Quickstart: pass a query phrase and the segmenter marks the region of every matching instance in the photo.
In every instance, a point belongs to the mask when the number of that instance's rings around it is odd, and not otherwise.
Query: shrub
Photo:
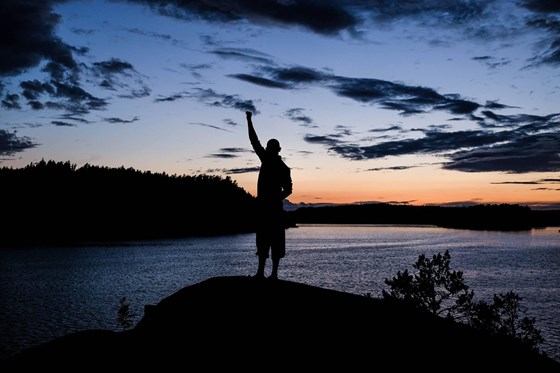
[[[126,297],[124,296],[120,298],[119,303],[120,306],[118,310],[117,321],[118,326],[122,327],[123,331],[127,330],[129,328],[133,325],[132,318],[136,315],[130,310],[130,306],[126,302]]]
[[[504,335],[517,339],[532,349],[537,349],[538,345],[544,341],[539,330],[535,326],[535,318],[521,317],[521,297],[513,291],[502,294],[494,295],[492,304],[483,301],[473,302],[474,292],[466,285],[461,271],[452,271],[450,265],[450,253],[446,250],[444,254],[438,253],[430,259],[421,254],[413,267],[417,272],[413,275],[406,270],[398,272],[396,277],[385,279],[385,283],[390,286],[390,292],[382,290],[383,298],[403,301],[419,309],[425,310],[438,316],[464,322],[478,329],[484,330],[492,334]]]
[[[473,291],[469,291],[469,287],[465,284],[462,272],[450,270],[450,255],[447,250],[443,255],[439,253],[430,260],[423,253],[412,267],[417,270],[417,274],[411,275],[407,270],[400,272],[391,280],[386,279],[385,283],[391,287],[390,294],[383,290],[384,297],[400,299],[417,307],[428,311],[436,315],[458,320],[468,317],[473,296]]]
[[[535,318],[521,317],[521,297],[513,291],[510,291],[505,294],[494,295],[492,304],[483,301],[473,304],[471,315],[469,321],[471,325],[477,328],[486,330],[494,334],[506,335],[515,338],[531,348],[535,348],[544,341],[540,331],[535,326]]]

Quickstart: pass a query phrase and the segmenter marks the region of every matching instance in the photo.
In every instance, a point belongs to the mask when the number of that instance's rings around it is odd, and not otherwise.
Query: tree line
[[[535,211],[526,206],[507,204],[490,204],[459,207],[428,206],[399,205],[384,203],[373,203],[371,204],[357,204],[314,207],[302,207],[289,213],[289,220],[296,223],[323,224],[403,224],[434,225],[447,228],[473,229],[480,230],[527,230],[549,226],[560,226],[560,211]]]
[[[114,168],[86,164],[80,168],[71,162],[41,161],[19,168],[0,168],[0,184],[2,192],[2,213],[0,217],[0,245],[29,244],[70,244],[88,241],[99,241],[174,238],[198,235],[215,235],[254,232],[256,225],[256,198],[227,177],[204,175],[171,175],[122,167]],[[376,203],[317,207],[303,207],[286,213],[286,227],[293,227],[303,223],[346,224],[426,224],[452,228],[500,230],[522,230],[547,226],[560,226],[560,211],[533,211],[527,206],[502,204],[463,207],[419,206]]]
[[[79,168],[69,162],[41,161],[22,168],[0,168],[0,183],[3,193],[3,212],[0,216],[1,243],[14,244],[74,243],[86,241],[168,238],[198,235],[211,235],[249,232],[255,229],[254,212],[256,199],[228,177],[203,175],[182,176],[136,170],[132,168],[112,168],[87,164]]]

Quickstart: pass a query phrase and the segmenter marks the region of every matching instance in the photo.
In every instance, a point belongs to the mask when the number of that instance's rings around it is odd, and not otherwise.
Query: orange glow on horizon
[[[367,202],[394,203],[406,203],[414,205],[465,203],[490,204],[515,204],[532,206],[545,205],[559,205],[558,192],[554,193],[543,191],[520,190],[516,188],[507,188],[510,186],[501,186],[501,188],[467,188],[459,190],[441,189],[385,188],[366,189],[357,187],[349,187],[348,189],[330,188],[326,186],[314,188],[310,186],[299,186],[288,199],[291,203],[305,203],[309,204],[326,203],[344,204],[348,203]],[[251,195],[256,195],[256,187],[245,188]]]

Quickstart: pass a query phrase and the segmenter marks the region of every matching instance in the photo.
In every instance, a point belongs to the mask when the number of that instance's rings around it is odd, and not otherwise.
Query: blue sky
[[[0,16],[0,167],[20,167],[42,159],[116,167],[121,166],[172,174],[208,173],[229,177],[254,194],[259,163],[248,142],[244,111],[253,110],[255,127],[263,143],[274,136],[281,142],[283,158],[292,169],[295,189],[290,201],[313,203],[371,201],[419,204],[521,203],[541,208],[560,203],[560,1],[515,1],[281,1],[105,1],[97,0],[41,1],[3,0]]]

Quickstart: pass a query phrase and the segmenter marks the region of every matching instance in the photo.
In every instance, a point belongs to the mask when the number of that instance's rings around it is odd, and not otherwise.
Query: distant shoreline
[[[420,227],[424,227],[428,228],[433,227],[437,227],[436,225],[430,224],[388,224],[378,223],[374,224],[362,223],[329,223],[302,223],[297,225],[297,227],[316,227],[329,226],[352,227]]]
[[[386,204],[378,203],[377,204],[347,205],[316,207],[307,207],[287,212],[288,221],[294,225],[305,224],[376,224],[386,226],[433,226],[447,228],[477,230],[510,231],[527,231],[533,229],[549,227],[560,227],[560,210],[534,211],[525,206],[503,204],[499,205],[480,205],[464,207],[419,206]]]
[[[467,228],[462,228],[446,227],[433,224],[399,224],[397,223],[393,224],[371,223],[372,224],[364,223],[301,223],[289,228],[308,227],[373,227],[371,228],[380,227],[400,227],[409,228],[407,227],[415,228],[432,228],[455,229],[469,229]],[[518,230],[519,231],[525,231],[547,229],[560,229],[560,225],[556,226],[546,226],[532,227],[528,229]],[[509,230],[502,230],[507,232]],[[485,230],[483,229],[476,229],[479,230]]]
[[[257,198],[241,188],[232,179],[206,175],[179,176],[139,171],[131,168],[111,168],[88,165],[78,168],[69,162],[43,161],[19,169],[0,168],[0,176],[6,197],[3,206],[6,213],[0,215],[0,225],[4,229],[0,238],[0,246],[41,245],[71,245],[86,242],[105,242],[139,240],[168,239],[201,236],[215,236],[255,232],[258,222]],[[560,226],[560,210],[532,210],[527,206],[504,204],[455,207],[447,206],[420,206],[384,203],[361,203],[361,204],[302,207],[285,212],[285,228],[294,227],[300,224],[373,224],[413,226],[435,226],[447,228],[505,231],[518,231],[549,226]],[[29,193],[29,185],[41,185],[40,193]]]

